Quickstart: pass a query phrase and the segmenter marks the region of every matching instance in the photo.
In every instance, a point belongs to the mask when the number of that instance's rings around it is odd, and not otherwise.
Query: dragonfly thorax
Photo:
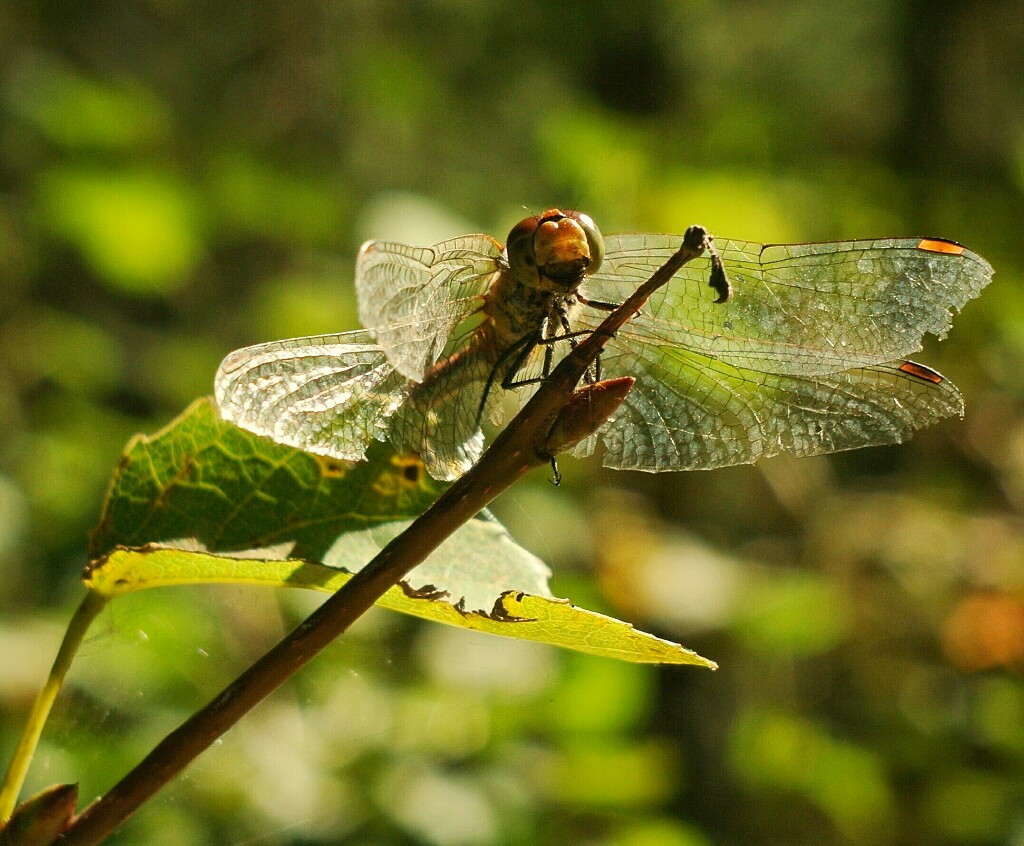
[[[484,311],[488,318],[483,331],[491,339],[497,356],[526,337],[540,332],[547,321],[557,320],[558,315],[570,313],[577,301],[575,288],[564,293],[528,284],[507,269],[493,281],[485,296]]]

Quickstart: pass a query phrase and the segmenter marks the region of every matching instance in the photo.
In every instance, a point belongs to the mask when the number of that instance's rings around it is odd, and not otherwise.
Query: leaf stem
[[[89,591],[78,607],[69,624],[47,679],[34,700],[24,729],[0,789],[0,824],[6,823],[13,811],[22,788],[43,728],[75,655],[91,623],[106,605],[107,598],[94,591]]]
[[[340,635],[385,593],[462,525],[532,468],[547,463],[549,457],[544,451],[553,425],[582,377],[612,335],[638,311],[654,291],[669,280],[681,266],[710,248],[710,238],[701,227],[690,227],[679,250],[556,367],[527,404],[503,430],[480,460],[448,489],[408,529],[387,545],[374,559],[300,625],[253,664],[213,700],[160,742],[153,751],[118,783],[79,815],[63,835],[62,846],[89,846],[100,843],[147,800],[244,715]]]

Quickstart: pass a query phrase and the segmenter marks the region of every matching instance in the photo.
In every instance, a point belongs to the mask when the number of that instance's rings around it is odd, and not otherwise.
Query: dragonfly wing
[[[768,373],[813,376],[905,358],[919,350],[925,332],[942,338],[950,327],[951,309],[959,309],[991,280],[993,269],[982,257],[952,242],[918,238],[793,245],[767,245],[715,239],[733,290],[725,303],[714,303],[715,293],[708,289],[709,259],[703,258],[686,265],[669,284],[657,292],[631,324],[630,329],[639,343],[685,347],[732,366]],[[599,271],[587,280],[584,293],[589,299],[620,303],[679,247],[681,235],[615,235],[606,237],[607,253]],[[595,326],[602,315],[583,314],[582,325]]]
[[[222,363],[215,378],[215,397],[223,417],[249,431],[310,452],[346,460],[362,460],[371,439],[383,440],[387,432],[388,420],[407,395],[409,382],[395,370],[367,332],[355,332],[270,342],[234,351]]]
[[[636,346],[616,336],[602,362],[605,375],[632,374],[639,380],[601,436],[607,449],[604,464],[612,468],[652,471],[703,469],[747,463],[785,452],[801,457],[903,441],[914,430],[950,416],[963,415],[963,400],[954,385],[922,365],[901,361],[859,367],[818,376],[776,374],[738,367],[697,351],[678,347]]]
[[[501,246],[489,236],[471,235],[448,240],[432,247],[414,247],[394,242],[370,241],[362,246],[357,259],[355,279],[360,321],[373,335],[396,369],[410,380],[421,381],[430,366],[440,359],[459,325],[482,307],[482,296],[498,271]]]
[[[407,400],[391,419],[390,438],[397,444],[416,450],[420,455],[428,472],[436,479],[450,480],[461,476],[481,455],[484,443],[483,434],[478,424],[482,405],[484,418],[497,416],[503,391],[498,383],[489,385],[494,365],[483,356],[478,354],[478,338],[474,337],[469,346],[459,354],[441,363],[430,372],[421,383],[413,385]]]

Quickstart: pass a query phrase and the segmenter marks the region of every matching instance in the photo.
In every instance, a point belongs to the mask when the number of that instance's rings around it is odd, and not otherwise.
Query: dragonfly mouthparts
[[[554,281],[562,283],[580,283],[590,264],[588,257],[579,257],[570,260],[549,262],[541,268],[543,274]]]

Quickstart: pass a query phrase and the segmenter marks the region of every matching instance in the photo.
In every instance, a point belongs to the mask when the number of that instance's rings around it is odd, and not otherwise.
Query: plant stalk
[[[8,821],[15,807],[44,726],[75,655],[91,623],[106,605],[107,598],[93,591],[89,591],[78,607],[69,624],[47,679],[34,700],[24,729],[0,789],[0,826]]]

